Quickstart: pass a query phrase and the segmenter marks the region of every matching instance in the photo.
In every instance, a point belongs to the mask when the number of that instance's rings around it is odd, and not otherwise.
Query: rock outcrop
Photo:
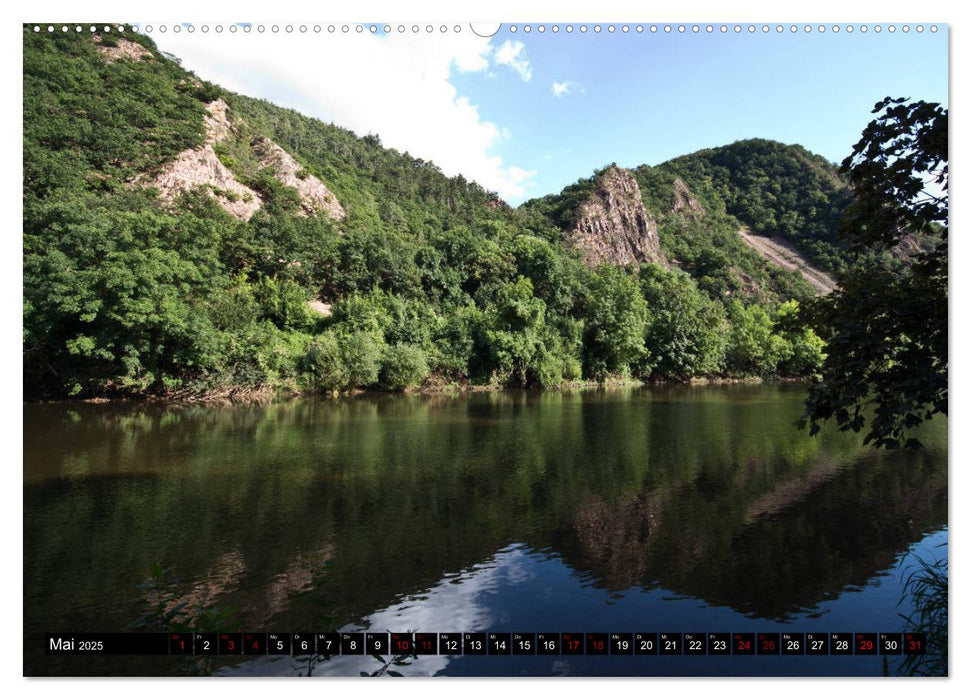
[[[258,193],[238,180],[234,174],[217,156],[213,146],[234,135],[233,125],[228,113],[228,106],[221,98],[206,104],[207,112],[205,116],[206,142],[201,148],[187,149],[153,173],[141,176],[134,181],[139,185],[157,188],[163,200],[171,204],[181,193],[201,187],[205,188],[222,208],[239,220],[248,221],[262,205],[262,199]],[[269,168],[280,182],[298,191],[305,214],[325,214],[338,221],[344,219],[345,211],[333,193],[317,178],[307,173],[294,158],[277,144],[266,138],[260,138],[252,147],[261,167]]]
[[[228,105],[220,98],[206,104],[207,112],[204,118],[206,130],[206,143],[210,144],[214,144],[224,140],[233,132],[228,113]]]
[[[138,43],[122,38],[115,39],[114,45],[105,45],[100,35],[95,35],[94,40],[96,44],[96,48],[104,57],[107,62],[110,63],[123,58],[137,61],[152,55],[150,51]]]
[[[683,212],[704,215],[704,209],[694,197],[684,182],[680,178],[676,178],[673,184],[672,207],[671,212],[676,213]]]
[[[588,264],[595,265],[605,262],[617,265],[624,265],[645,262],[666,262],[660,249],[657,223],[648,213],[643,204],[638,183],[630,171],[611,165],[597,176],[593,194],[578,209],[574,224],[568,238],[573,245],[582,251]]]
[[[335,220],[343,220],[346,214],[336,197],[319,179],[307,173],[297,161],[280,146],[266,138],[262,138],[253,147],[262,167],[271,169],[274,173],[274,177],[285,185],[292,187],[298,191],[304,211],[309,214],[325,213]]]
[[[208,113],[205,118],[206,130],[206,144],[202,147],[183,151],[172,161],[163,165],[159,171],[149,176],[140,177],[135,181],[140,185],[157,188],[163,201],[171,203],[183,192],[204,186],[222,208],[239,220],[249,220],[261,205],[261,199],[255,191],[239,182],[231,171],[220,161],[213,148],[213,144],[225,139],[231,132],[226,103],[218,99],[207,104]]]
[[[332,304],[323,301],[323,300],[315,298],[308,302],[308,307],[315,312],[325,317],[328,317],[332,315]]]
[[[179,154],[175,160],[166,164],[149,180],[143,180],[141,184],[159,189],[161,198],[168,203],[173,202],[181,193],[200,187],[206,187],[210,194],[223,209],[238,219],[248,221],[261,205],[261,200],[258,194],[238,181],[233,174],[218,158],[211,144],[206,144],[203,148],[186,150]]]

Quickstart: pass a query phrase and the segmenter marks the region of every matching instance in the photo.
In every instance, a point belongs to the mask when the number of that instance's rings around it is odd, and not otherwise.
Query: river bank
[[[615,377],[611,377],[603,381],[570,381],[555,387],[511,387],[500,384],[475,384],[467,382],[427,382],[421,386],[395,390],[368,388],[358,388],[342,391],[327,391],[302,389],[286,384],[249,387],[228,387],[207,392],[169,392],[165,394],[133,394],[110,396],[33,398],[24,400],[23,404],[52,404],[67,403],[90,404],[118,403],[225,404],[265,403],[307,397],[343,398],[373,396],[456,396],[465,394],[511,392],[569,392],[587,390],[650,387],[696,387],[711,386],[808,383],[811,379],[803,377],[735,377],[691,378],[685,381],[654,381]]]

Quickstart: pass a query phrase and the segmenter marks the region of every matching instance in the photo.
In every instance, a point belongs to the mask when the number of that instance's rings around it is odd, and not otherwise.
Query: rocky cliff
[[[605,262],[618,265],[647,262],[666,262],[660,249],[657,223],[645,209],[638,184],[630,171],[611,165],[596,177],[594,193],[578,208],[574,224],[568,236],[570,243],[582,251],[588,264],[593,265]]]
[[[239,220],[248,221],[263,204],[260,194],[238,180],[236,174],[222,162],[213,147],[235,136],[233,121],[228,114],[228,105],[220,98],[206,104],[207,113],[205,117],[206,141],[202,147],[187,149],[155,172],[144,174],[135,179],[136,184],[157,188],[163,201],[173,203],[181,193],[200,187],[205,188],[221,207]],[[338,221],[345,219],[345,211],[333,193],[316,177],[306,172],[292,156],[278,145],[266,138],[261,138],[251,147],[260,167],[270,169],[276,179],[285,185],[294,188],[300,196],[303,214],[324,214]]]

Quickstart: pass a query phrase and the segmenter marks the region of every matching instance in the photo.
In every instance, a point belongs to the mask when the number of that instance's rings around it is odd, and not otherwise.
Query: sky
[[[458,32],[440,29],[398,32],[398,28],[343,32],[284,30],[213,32],[150,32],[160,48],[180,58],[187,69],[230,90],[265,99],[363,134],[378,133],[385,145],[434,162],[448,175],[464,174],[514,204],[557,191],[613,161],[622,166],[655,165],[676,156],[754,136],[800,144],[834,162],[841,161],[857,141],[875,103],[887,95],[948,103],[948,28],[888,32],[886,23],[880,31],[831,31],[777,28],[720,32],[720,25],[671,32],[643,30],[587,26],[587,31],[531,27],[504,25],[492,37],[479,36],[465,23]]]

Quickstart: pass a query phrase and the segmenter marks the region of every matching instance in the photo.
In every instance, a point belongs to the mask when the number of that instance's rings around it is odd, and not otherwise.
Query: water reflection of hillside
[[[746,510],[710,501],[703,492],[678,493],[673,504],[656,494],[634,497],[612,504],[596,499],[579,508],[570,527],[557,532],[552,545],[578,570],[589,571],[602,586],[614,590],[659,586],[680,594],[700,598],[713,605],[726,605],[754,617],[781,618],[812,607],[851,586],[862,586],[877,573],[886,569],[909,544],[945,524],[947,509],[946,463],[910,454],[864,457],[836,472],[827,468],[809,473],[752,500]]]

